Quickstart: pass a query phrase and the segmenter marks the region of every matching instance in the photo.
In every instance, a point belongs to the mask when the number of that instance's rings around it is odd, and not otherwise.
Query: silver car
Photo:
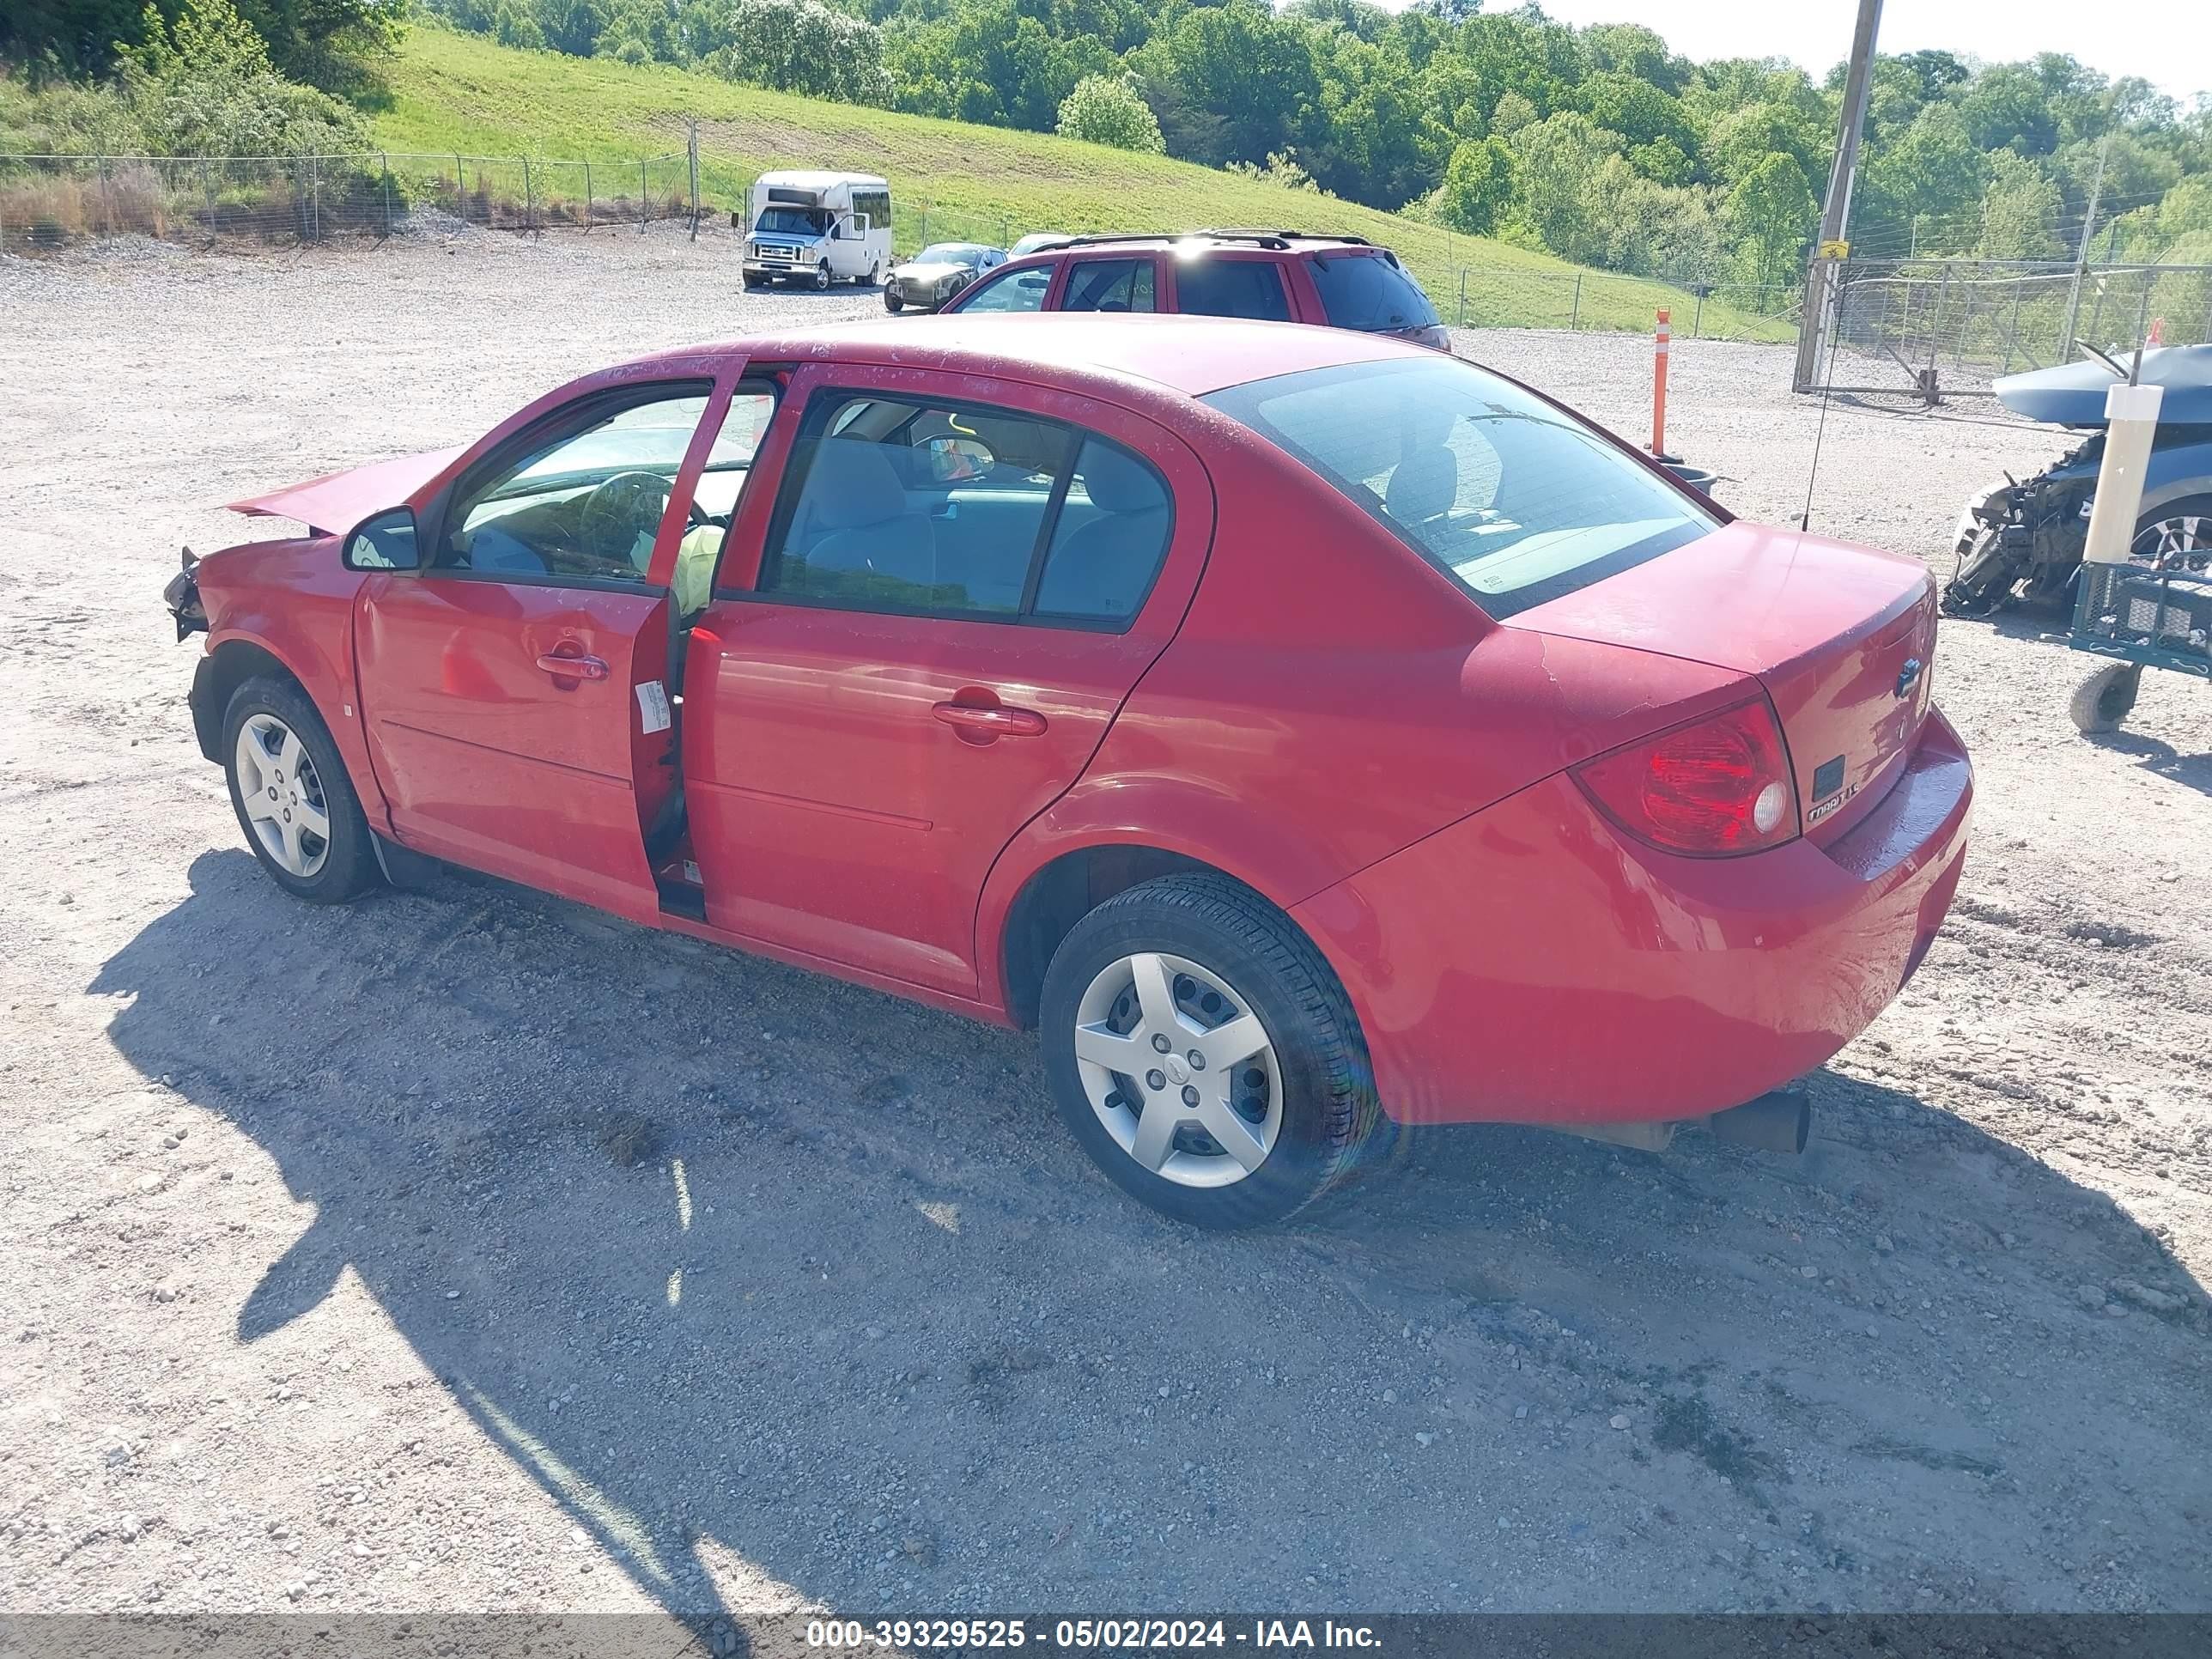
[[[1003,249],[975,243],[945,242],[926,246],[915,258],[894,268],[884,290],[886,310],[896,313],[908,308],[933,312],[973,283],[979,276],[1005,263],[1008,256]]]

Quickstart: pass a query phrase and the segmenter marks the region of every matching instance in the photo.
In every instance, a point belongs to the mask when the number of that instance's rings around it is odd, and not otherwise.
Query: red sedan
[[[168,593],[181,632],[207,632],[191,700],[203,752],[226,769],[246,840],[276,884],[316,902],[352,899],[408,854],[427,854],[986,1019],[1040,1030],[1056,1106],[1091,1155],[1128,1192],[1190,1222],[1227,1225],[1288,1215],[1351,1170],[1379,1122],[1522,1121],[1650,1143],[1679,1121],[1771,1124],[1772,1091],[1832,1055],[1899,991],[1942,921],[1961,871],[1972,783],[1959,738],[1929,701],[1935,592],[1918,562],[1741,522],[1559,405],[1497,374],[1389,338],[1278,324],[1065,315],[929,319],[754,339],[632,362],[552,392],[466,449],[386,462],[237,504],[310,527],[189,562]]]

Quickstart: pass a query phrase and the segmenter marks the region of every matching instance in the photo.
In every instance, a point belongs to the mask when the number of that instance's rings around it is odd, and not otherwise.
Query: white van
[[[820,289],[839,279],[875,286],[891,264],[891,202],[887,180],[872,175],[813,171],[763,173],[752,185],[749,230],[744,252],[743,275],[746,288],[756,288],[779,279],[804,281]]]

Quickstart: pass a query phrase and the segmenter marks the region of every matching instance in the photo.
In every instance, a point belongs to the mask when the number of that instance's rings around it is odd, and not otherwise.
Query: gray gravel
[[[238,538],[221,501],[384,454],[464,440],[557,380],[621,355],[768,322],[872,312],[873,297],[743,294],[726,234],[694,248],[660,231],[526,243],[477,234],[378,251],[216,258],[146,245],[0,269],[0,1609],[707,1610],[1010,1608],[2207,1608],[2207,1271],[2212,1265],[2212,978],[2205,972],[2212,701],[2200,686],[2153,675],[2126,733],[2092,745],[2065,724],[2064,696],[2086,665],[2032,626],[1945,623],[1936,685],[1982,768],[1976,848],[1954,918],[1906,996],[1816,1080],[1816,1140],[1793,1163],[1686,1139],[1663,1159],[1508,1128],[1409,1137],[1397,1168],[1296,1227],[1227,1239],[1185,1232],[1121,1200],[1056,1127],[1030,1042],[461,874],[333,914],[293,904],[257,873],[183,708],[191,663],[155,602],[177,549]],[[1840,404],[1830,411],[1815,527],[1927,554],[1971,487],[2052,454],[2052,435],[1969,406],[1929,415]],[[1675,348],[1673,438],[1747,512],[1795,518],[1820,411],[1786,393],[1787,350],[1688,342]],[[1461,343],[1638,434],[1648,423],[1649,347],[1622,337],[1477,332]]]

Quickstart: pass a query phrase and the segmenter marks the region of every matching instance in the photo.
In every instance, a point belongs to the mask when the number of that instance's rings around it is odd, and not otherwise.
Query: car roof
[[[1390,337],[1295,324],[1183,315],[1040,312],[948,315],[829,325],[801,331],[769,333],[659,355],[605,374],[612,381],[662,360],[696,365],[702,356],[741,355],[762,362],[867,362],[1079,385],[1095,380],[1146,384],[1192,398],[1279,374],[1396,358],[1432,359],[1433,350]]]

